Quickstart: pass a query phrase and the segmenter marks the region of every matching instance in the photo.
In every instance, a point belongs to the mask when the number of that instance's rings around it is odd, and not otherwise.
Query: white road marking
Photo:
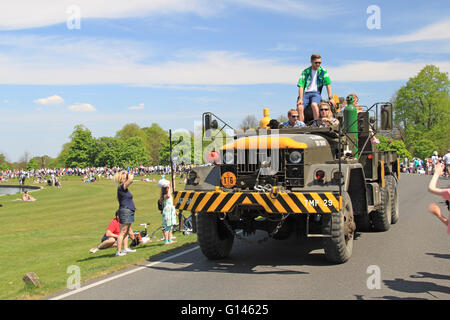
[[[119,274],[97,282],[91,284],[58,296],[52,298],[49,300],[60,300],[72,295],[79,293],[92,288],[108,282],[134,273],[144,269],[155,265],[175,258],[198,249],[199,249],[199,245],[195,247],[187,250],[155,262],[151,262],[145,265],[129,271]]]

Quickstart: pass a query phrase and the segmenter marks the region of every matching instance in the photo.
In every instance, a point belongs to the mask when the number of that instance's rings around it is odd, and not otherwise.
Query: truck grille
[[[261,162],[265,160],[278,162],[277,168],[278,172],[283,171],[283,165],[284,159],[282,158],[282,154],[281,150],[277,150],[278,154],[278,159],[275,157],[271,157],[271,150],[247,150],[235,150],[235,160],[237,164],[237,174],[250,174],[256,172],[260,167]]]

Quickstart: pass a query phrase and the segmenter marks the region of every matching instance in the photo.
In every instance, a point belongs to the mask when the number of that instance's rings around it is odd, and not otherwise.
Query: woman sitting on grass
[[[36,201],[36,199],[32,196],[29,194],[28,195],[28,191],[25,191],[21,198],[16,199],[16,200],[29,201]]]

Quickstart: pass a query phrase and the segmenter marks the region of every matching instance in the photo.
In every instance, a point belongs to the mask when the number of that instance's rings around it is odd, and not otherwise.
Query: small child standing
[[[173,204],[172,191],[171,193],[170,182],[166,180],[160,181],[161,191],[161,195],[160,200],[163,204],[162,219],[162,227],[164,230],[164,245],[175,243],[176,241],[172,240],[172,233],[173,229],[176,224],[177,214],[176,209]]]
[[[435,171],[433,176],[429,184],[429,189],[428,187],[429,192],[438,195],[442,196],[445,200],[450,201],[450,188],[444,189],[437,188],[437,183],[439,176],[443,174],[444,166],[440,163],[435,164]],[[448,228],[447,232],[450,236],[450,227],[449,218],[446,218],[442,215],[441,210],[436,204],[432,203],[429,207],[430,213],[434,215],[445,224]]]

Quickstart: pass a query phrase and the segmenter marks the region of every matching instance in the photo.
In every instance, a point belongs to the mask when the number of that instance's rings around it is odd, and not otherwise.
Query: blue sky
[[[353,91],[359,95],[361,104],[370,106],[375,102],[390,100],[395,91],[427,64],[434,63],[443,71],[450,72],[450,3],[446,1],[331,1],[273,0],[110,0],[107,5],[98,0],[35,0],[2,1],[0,10],[0,152],[6,154],[8,161],[17,161],[27,152],[30,156],[45,155],[56,157],[78,123],[89,128],[95,137],[112,136],[127,123],[136,123],[142,127],[157,123],[167,130],[186,129],[192,132],[203,111],[212,111],[235,127],[249,113],[261,118],[263,108],[268,107],[274,119],[296,105],[298,75],[309,65],[311,53],[321,53],[324,67],[330,72],[333,91],[342,97]],[[379,29],[369,29],[368,24],[375,12],[367,9],[375,4],[380,10]]]

